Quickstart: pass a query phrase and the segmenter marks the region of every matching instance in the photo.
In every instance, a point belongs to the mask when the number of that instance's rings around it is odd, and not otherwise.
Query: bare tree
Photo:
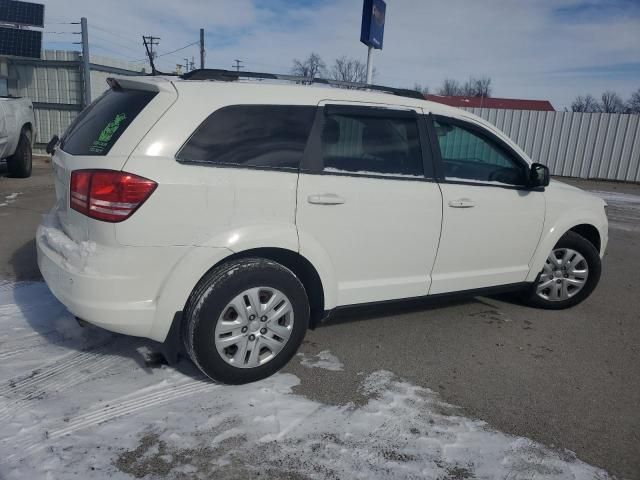
[[[438,95],[447,96],[457,96],[462,94],[462,89],[457,81],[453,79],[448,78],[444,80],[442,86],[438,90]]]
[[[602,93],[600,106],[600,110],[605,113],[625,113],[625,108],[624,103],[621,97],[616,93],[612,91],[606,91]]]
[[[336,59],[331,70],[331,77],[335,80],[341,81],[362,83],[366,82],[367,73],[366,68],[367,70],[366,64],[356,59],[343,56]]]
[[[318,76],[323,74],[326,70],[326,65],[318,53],[312,52],[305,60],[293,59],[293,65],[291,70],[292,74],[310,79],[316,78]]]
[[[628,113],[636,114],[640,114],[640,88],[634,92],[631,96],[626,105],[626,109]]]
[[[461,89],[461,95],[471,97],[490,97],[492,89],[491,86],[491,77],[479,77],[481,78],[470,77],[468,81],[465,82]]]
[[[427,95],[430,93],[430,89],[429,86],[418,84],[420,83],[415,83],[413,89],[423,94],[423,95]]]
[[[588,94],[583,96],[581,95],[575,98],[571,105],[571,111],[576,112],[586,112],[584,113],[598,112],[600,111],[600,107],[597,101],[591,94]]]
[[[491,82],[491,78],[486,76],[478,78],[471,77],[470,81],[474,86],[474,96],[479,97],[490,97],[492,92]]]
[[[442,85],[438,91],[438,95],[453,96],[484,97],[490,97],[492,92],[491,82],[491,78],[486,76],[480,77],[475,77],[471,76],[465,83],[461,85],[454,79],[445,79]]]

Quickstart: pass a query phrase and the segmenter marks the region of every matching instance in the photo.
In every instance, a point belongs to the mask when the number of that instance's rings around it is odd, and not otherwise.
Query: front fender
[[[570,210],[545,226],[540,239],[538,246],[530,264],[530,271],[525,281],[534,282],[542,269],[549,254],[554,247],[563,235],[576,226],[585,224],[594,226],[599,232],[601,242],[600,257],[604,254],[608,240],[608,224],[604,212],[600,215],[590,209],[581,209],[577,210]]]

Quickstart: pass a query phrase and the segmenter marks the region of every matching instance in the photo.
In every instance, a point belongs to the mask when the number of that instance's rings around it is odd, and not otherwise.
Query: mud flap
[[[161,347],[161,352],[165,359],[168,365],[173,365],[177,364],[182,354],[184,354],[182,342],[180,336],[180,328],[183,315],[182,311],[175,312],[175,314],[169,331],[166,338]]]

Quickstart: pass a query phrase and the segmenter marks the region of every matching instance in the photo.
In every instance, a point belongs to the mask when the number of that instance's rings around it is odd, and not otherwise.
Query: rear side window
[[[416,119],[412,117],[389,117],[343,114],[326,115],[322,136],[322,158],[325,172],[402,176],[423,177],[424,171]]]
[[[256,167],[273,168],[298,169],[314,118],[316,107],[310,106],[264,105],[232,105],[215,111],[201,124],[177,155],[178,161]]]
[[[72,123],[61,140],[61,150],[73,155],[91,155],[95,156],[106,155],[118,139],[136,117],[149,103],[157,94],[157,92],[134,90],[109,90],[84,110]]]

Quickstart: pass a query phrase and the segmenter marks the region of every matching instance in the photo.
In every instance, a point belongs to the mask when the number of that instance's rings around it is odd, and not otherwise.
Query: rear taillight
[[[126,219],[147,200],[157,186],[156,182],[130,173],[108,170],[77,170],[72,172],[70,186],[70,204],[71,208],[94,219],[110,222],[119,222]]]

